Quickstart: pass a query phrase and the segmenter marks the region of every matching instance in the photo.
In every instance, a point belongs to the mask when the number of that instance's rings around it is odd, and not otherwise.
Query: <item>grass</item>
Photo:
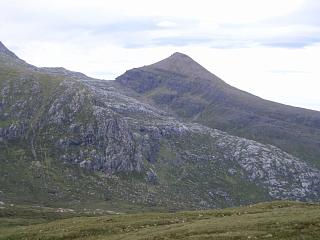
[[[14,240],[21,239],[56,239],[96,239],[128,239],[132,240],[139,239],[289,239],[319,239],[320,233],[320,206],[316,204],[311,204],[292,202],[272,202],[258,204],[245,207],[216,210],[167,213],[149,213],[137,214],[103,215],[96,216],[92,213],[57,213],[54,209],[48,208],[12,207],[11,213],[5,208],[0,210],[0,239]]]
[[[9,127],[12,123],[12,121],[10,120],[0,120],[0,128],[2,128]]]

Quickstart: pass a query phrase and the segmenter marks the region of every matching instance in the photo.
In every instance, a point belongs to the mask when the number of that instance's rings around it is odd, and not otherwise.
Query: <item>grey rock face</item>
[[[99,129],[102,136],[105,136],[105,145],[106,147],[105,152],[106,160],[104,168],[111,172],[118,171],[136,171],[140,172],[142,168],[142,156],[141,147],[136,143],[131,132],[125,120],[115,118],[108,121]]]
[[[81,88],[77,82],[69,81],[62,81],[59,86],[58,90],[60,94],[50,105],[48,112],[48,120],[47,118],[48,123],[57,124],[61,124],[70,123],[74,121],[74,117],[80,111],[84,104],[86,99],[86,91],[82,88]]]
[[[315,200],[320,198],[320,171],[307,165],[299,159],[290,155],[276,147],[270,145],[266,145],[250,140],[229,135],[220,131],[206,128],[199,125],[197,126],[192,126],[190,130],[197,132],[208,133],[214,138],[217,149],[222,155],[221,161],[230,161],[232,166],[239,166],[242,175],[250,181],[268,189],[269,195],[273,198],[280,199],[303,200]],[[238,173],[236,169],[230,167],[229,172],[232,174]]]
[[[124,121],[119,119],[107,119],[102,125],[98,125],[95,129],[89,126],[85,127],[82,131],[80,137],[77,139],[60,139],[57,144],[57,146],[64,150],[64,154],[60,157],[63,161],[76,163],[85,168],[97,171],[101,171],[111,173],[125,171],[129,172],[134,171],[140,172],[142,167],[142,156],[141,149],[137,146],[129,129]],[[70,148],[86,149],[79,152],[72,152],[70,155]]]
[[[19,123],[21,124],[12,124],[8,127],[4,128],[0,128],[0,136],[2,139],[11,140],[25,138],[28,128],[28,124],[24,123]]]
[[[67,124],[69,133],[72,137],[67,137],[57,140],[56,145],[65,152],[60,158],[68,162],[78,163],[82,167],[94,170],[100,170],[106,172],[133,171],[141,171],[142,154],[139,146],[134,140],[133,134],[130,129],[125,119],[120,118],[114,115],[110,114],[104,109],[97,106],[92,106],[91,120],[86,123],[75,119],[80,112],[84,105],[89,103],[85,102],[93,100],[85,97],[86,90],[76,91],[72,95],[69,90],[64,94],[62,98],[57,98],[49,109],[49,122],[55,125]],[[75,152],[69,150],[74,148],[78,149],[85,148],[90,148],[90,150]]]
[[[152,169],[150,168],[147,172],[147,180],[149,183],[156,184],[157,182],[157,176],[156,172]]]

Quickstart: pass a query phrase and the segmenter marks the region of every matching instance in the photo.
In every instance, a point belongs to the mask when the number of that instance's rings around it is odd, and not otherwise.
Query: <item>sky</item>
[[[169,56],[175,52],[183,52],[231,85],[267,99],[295,106],[320,110],[320,16],[320,1],[316,0],[170,0],[118,0],[114,1],[98,0],[0,0],[0,40],[21,58],[34,65],[41,67],[64,67],[68,69],[85,73],[89,76],[108,80],[112,80],[129,69],[153,63]]]

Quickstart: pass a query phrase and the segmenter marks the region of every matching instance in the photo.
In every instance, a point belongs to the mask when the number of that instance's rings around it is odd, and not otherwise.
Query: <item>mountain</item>
[[[213,103],[208,101],[215,97],[216,101],[227,98],[226,104],[230,104],[238,92],[250,99],[255,97],[231,88],[229,95],[225,95],[229,86],[188,57],[178,53],[163,61],[146,67],[129,71],[115,81],[106,81],[94,79],[78,73],[59,68],[37,68],[21,60],[1,44],[0,61],[0,202],[79,208],[100,208],[121,211],[200,209],[233,206],[277,199],[285,199],[307,201],[318,201],[320,197],[320,171],[306,160],[286,152],[275,146],[236,136],[211,127],[204,120],[205,109],[210,109]],[[256,109],[260,104],[247,102],[250,109]],[[317,117],[317,112],[301,110],[300,114],[307,113]],[[217,120],[227,115],[219,116],[215,111]],[[309,126],[315,133],[318,128]]]
[[[208,71],[189,57],[180,53],[175,53],[170,57],[151,65],[130,70],[117,78],[117,82],[123,86],[132,89],[150,101],[171,112],[185,120],[202,124],[209,127],[219,129],[228,133],[276,146],[293,155],[303,159],[316,167],[320,168],[320,112],[285,105],[265,100],[253,95],[235,88],[229,85]]]

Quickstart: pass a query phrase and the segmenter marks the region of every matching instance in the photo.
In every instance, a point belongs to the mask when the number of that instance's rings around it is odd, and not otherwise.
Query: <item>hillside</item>
[[[285,200],[318,201],[320,197],[320,171],[303,158],[296,157],[274,146],[232,135],[227,133],[178,116],[169,109],[162,108],[148,99],[146,95],[128,88],[130,84],[123,86],[124,81],[106,81],[89,78],[83,74],[69,71],[61,68],[38,68],[23,61],[1,44],[0,61],[0,201],[7,203],[29,204],[80,209],[92,207],[115,211],[130,212],[158,210],[168,211],[217,208],[281,199]],[[167,71],[165,77],[158,75],[161,81],[172,83],[188,92],[192,86],[195,91],[205,86],[194,81],[191,85],[185,84],[185,74],[202,72],[202,66],[191,62],[190,67],[179,74]],[[180,54],[172,63],[172,69],[180,68]],[[151,74],[143,86],[148,87],[155,80]],[[141,79],[127,81],[139,85]],[[225,84],[220,80],[215,82],[217,87]],[[193,106],[187,98],[184,106]],[[160,67],[165,69],[168,65],[166,60]],[[204,72],[202,76],[214,76],[208,72]],[[317,112],[302,110],[316,116]],[[194,80],[195,76],[191,75],[189,79]],[[197,97],[202,100],[202,94]],[[180,110],[185,111],[183,105]],[[316,126],[313,132],[317,132]]]
[[[118,83],[137,92],[146,99],[168,111],[174,112],[176,116],[181,117],[185,120],[199,123],[209,127],[219,129],[228,133],[268,144],[274,145],[295,156],[301,158],[317,167],[320,167],[320,112],[289,106],[265,100],[251,94],[232,87],[204,68],[189,57],[180,53],[176,53],[171,56],[154,64],[130,70],[117,78]]]

